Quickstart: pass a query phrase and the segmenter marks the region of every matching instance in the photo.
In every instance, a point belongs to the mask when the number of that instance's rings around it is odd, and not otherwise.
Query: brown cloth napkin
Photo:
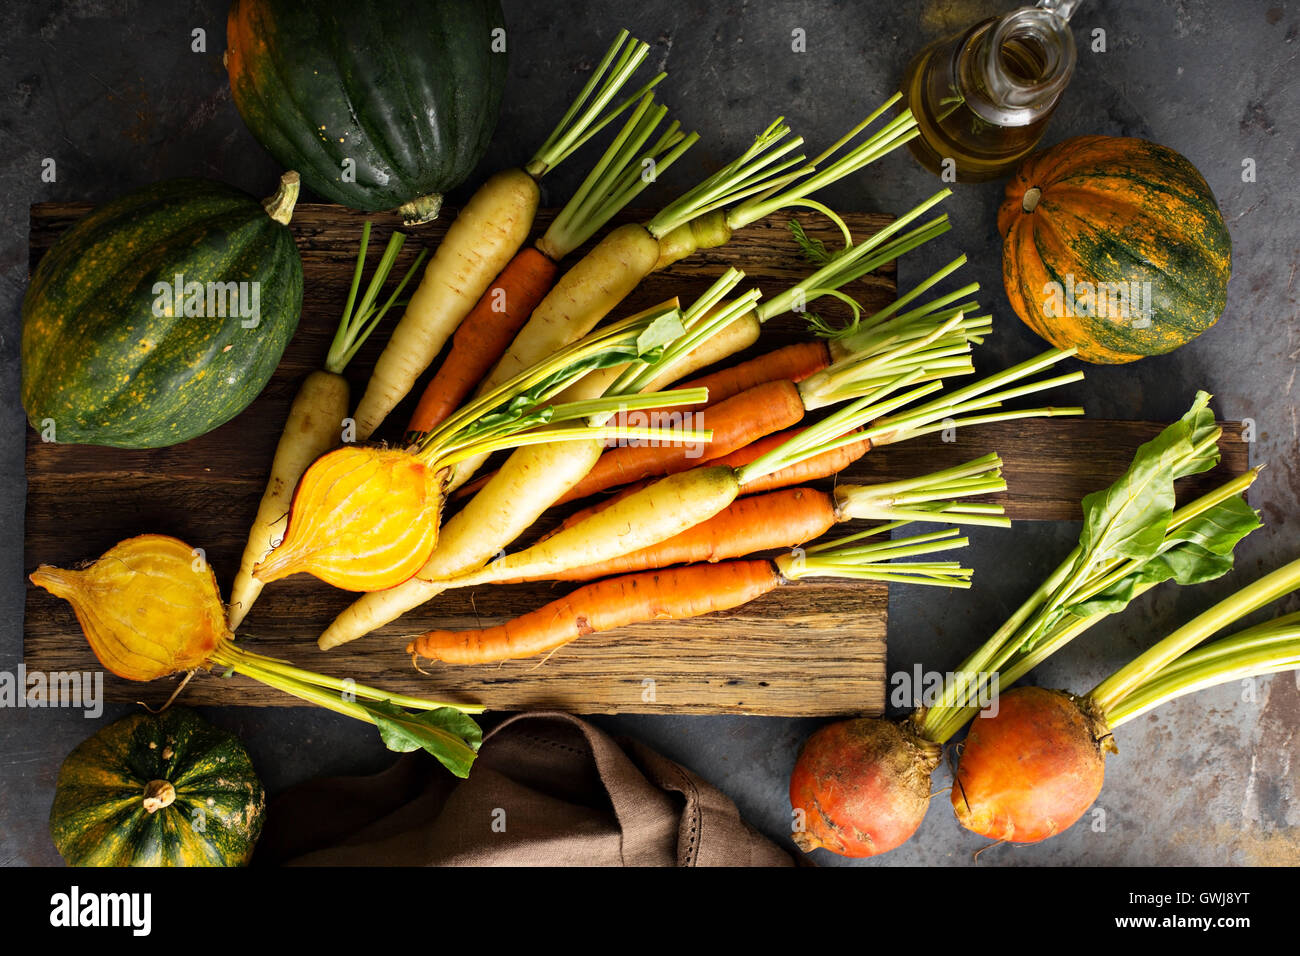
[[[575,716],[557,712],[536,712],[510,717],[487,735],[469,778],[460,782],[424,753],[409,754],[377,776],[316,780],[291,789],[272,802],[254,863],[299,865],[600,866],[792,866],[791,857],[743,822],[733,802],[698,776],[634,741],[619,742]]]

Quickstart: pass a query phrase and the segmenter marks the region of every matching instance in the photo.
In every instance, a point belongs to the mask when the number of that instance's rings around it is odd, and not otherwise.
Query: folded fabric
[[[468,780],[458,781],[422,751],[406,755],[384,772],[369,777],[324,779],[297,786],[272,801],[254,863],[267,865],[630,866],[791,866],[791,857],[745,823],[730,799],[693,773],[634,741],[617,742],[602,730],[572,715],[556,712],[516,714],[489,732]]]

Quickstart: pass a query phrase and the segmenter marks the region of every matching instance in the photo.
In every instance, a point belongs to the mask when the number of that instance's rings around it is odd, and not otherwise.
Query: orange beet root
[[[295,493],[286,534],[282,542],[254,569],[254,576],[266,583],[300,572],[307,572],[334,586],[351,591],[372,591],[393,587],[409,579],[424,565],[437,543],[445,471],[436,471],[406,451],[349,445],[318,458],[304,474]]]
[[[996,716],[978,716],[972,723],[961,754],[951,800],[959,822],[966,828],[992,839],[1022,843],[1038,842],[1070,828],[1095,801],[1103,785],[1105,752],[1116,752],[1106,721],[1087,701],[1064,692],[1024,686],[1000,694]]]
[[[909,725],[878,719],[863,718],[832,724],[816,732],[804,744],[791,777],[790,797],[793,810],[802,811],[791,838],[804,853],[820,847],[845,857],[868,857],[889,851],[905,842],[917,830],[928,808],[931,792],[931,775],[940,760],[941,747],[916,735]]]

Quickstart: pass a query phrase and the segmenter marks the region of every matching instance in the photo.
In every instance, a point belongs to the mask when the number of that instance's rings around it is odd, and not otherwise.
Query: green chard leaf
[[[453,708],[445,707],[414,713],[405,711],[388,701],[357,701],[374,717],[382,740],[389,749],[398,752],[410,752],[421,748],[432,755],[457,777],[467,777],[482,741],[481,729],[470,716]]]
[[[1092,568],[1116,558],[1141,559],[1153,556],[1161,547],[1175,504],[1174,482],[1178,478],[1205,471],[1217,464],[1219,457],[1217,444],[1197,452],[1197,446],[1206,443],[1215,431],[1214,418],[1208,407],[1209,395],[1199,391],[1191,408],[1179,421],[1164,429],[1158,436],[1139,448],[1128,470],[1111,486],[1087,496],[1083,499],[1084,526],[1080,539],[1079,569]]]
[[[1192,518],[1168,535],[1166,540],[1177,543],[1185,542],[1197,545],[1215,554],[1230,554],[1240,540],[1262,525],[1258,514],[1241,496],[1235,496],[1217,504],[1213,507]]]
[[[1257,514],[1241,497],[1234,497],[1218,504],[1197,516],[1167,536],[1161,551],[1105,590],[1084,601],[1068,606],[1065,610],[1075,617],[1085,617],[1101,613],[1114,613],[1124,608],[1136,595],[1140,588],[1170,580],[1184,586],[1201,583],[1221,577],[1233,568],[1233,550],[1238,542],[1262,525]]]
[[[685,333],[681,312],[675,309],[652,321],[638,337],[636,343],[636,354],[644,360],[653,364],[661,356],[663,348],[677,339]]]

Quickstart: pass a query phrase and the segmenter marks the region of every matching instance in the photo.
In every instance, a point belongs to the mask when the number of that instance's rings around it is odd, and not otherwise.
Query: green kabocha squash
[[[286,173],[276,194],[263,202],[231,186],[207,180],[178,179],[144,187],[97,209],[63,233],[36,268],[22,306],[22,401],[32,426],[53,441],[139,448],[170,446],[213,430],[246,408],[267,383],[297,326],[302,303],[302,264],[288,224],[299,187],[297,174]]]
[[[324,198],[366,212],[397,209],[410,224],[427,221],[437,216],[444,193],[465,181],[483,156],[496,124],[507,71],[503,15],[498,0],[445,0],[394,3],[375,0],[233,0],[228,16],[226,62],[234,103],[253,135],[284,167],[299,170],[308,189]]]
[[[997,222],[1004,238],[1003,266],[1005,290],[1017,315],[1039,335],[1060,348],[1076,347],[1081,360],[1102,364],[1124,363],[1178,349],[1215,323],[1224,310],[1231,267],[1231,240],[1213,193],[1191,162],[1171,149],[1141,139],[1083,135],[1031,155],[1008,184]]]
[[[53,841],[67,864],[78,866],[240,866],[248,863],[263,825],[266,793],[239,738],[210,724],[192,710],[174,706],[159,715],[136,713],[112,723],[76,747],[61,766],[49,822]]]

